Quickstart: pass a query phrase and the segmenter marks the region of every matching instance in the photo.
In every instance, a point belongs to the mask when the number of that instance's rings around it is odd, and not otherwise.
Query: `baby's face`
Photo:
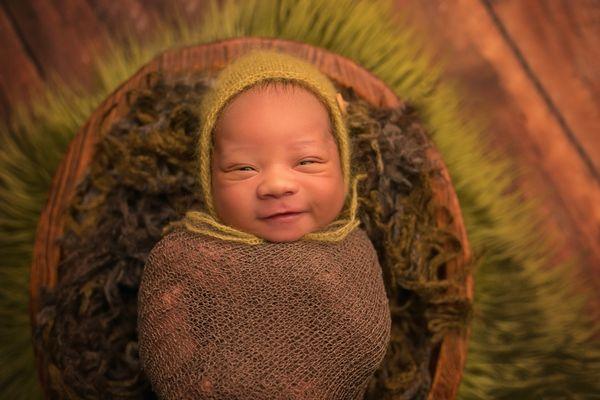
[[[254,88],[239,95],[224,111],[216,127],[212,160],[212,191],[217,214],[224,223],[273,242],[284,242],[297,240],[305,234],[326,226],[338,216],[344,204],[345,188],[337,146],[332,134],[327,110],[311,92],[299,87],[277,87]]]

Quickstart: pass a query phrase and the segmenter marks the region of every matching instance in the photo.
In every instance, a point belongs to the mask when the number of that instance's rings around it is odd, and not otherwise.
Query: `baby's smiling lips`
[[[303,213],[305,212],[303,211],[281,211],[279,212],[273,213],[266,217],[262,217],[261,219],[269,221],[289,221],[294,219]]]

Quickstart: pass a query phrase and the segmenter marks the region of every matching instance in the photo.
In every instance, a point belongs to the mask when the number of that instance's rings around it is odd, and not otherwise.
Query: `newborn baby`
[[[203,116],[198,155],[200,180],[207,212],[188,212],[182,228],[163,237],[149,255],[140,286],[138,323],[141,364],[160,398],[177,399],[362,399],[370,378],[382,361],[390,338],[391,318],[377,255],[365,232],[358,228],[356,178],[351,186],[350,145],[333,85],[311,65],[293,57],[273,52],[257,51],[241,58],[222,71],[210,96],[203,103]]]
[[[239,95],[224,111],[216,127],[214,151],[212,159],[212,190],[217,214],[224,223],[246,231],[273,242],[286,242],[300,239],[304,234],[315,231],[328,225],[340,214],[344,202],[346,190],[336,143],[331,131],[328,112],[316,97],[301,87],[283,83],[273,83],[267,86],[255,87]]]

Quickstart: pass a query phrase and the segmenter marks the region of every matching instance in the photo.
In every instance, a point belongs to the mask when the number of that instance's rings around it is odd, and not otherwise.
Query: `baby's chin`
[[[316,227],[312,227],[300,223],[298,224],[290,224],[282,226],[264,226],[256,227],[251,231],[254,235],[270,242],[291,242],[299,240],[306,234],[318,229]]]
[[[293,221],[287,220],[271,221],[259,220],[255,220],[250,223],[240,224],[230,223],[230,225],[242,231],[250,233],[269,242],[280,243],[297,241],[307,234],[317,231],[332,222],[327,220],[327,224],[318,224],[307,212]]]
[[[285,226],[263,226],[253,232],[253,234],[261,238],[270,242],[291,242],[299,240],[305,235],[319,229],[318,226],[311,224],[303,224],[299,223]]]
[[[306,234],[310,232],[305,230],[296,230],[298,231],[280,232],[267,232],[262,234],[257,232],[255,235],[260,237],[265,240],[276,243],[293,242],[298,240],[302,238]]]

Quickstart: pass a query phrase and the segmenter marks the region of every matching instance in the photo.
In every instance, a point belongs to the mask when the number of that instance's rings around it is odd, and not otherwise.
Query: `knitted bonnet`
[[[197,167],[198,177],[207,213],[198,211],[188,211],[182,223],[187,230],[205,234],[227,240],[256,244],[263,243],[264,239],[222,223],[215,210],[211,184],[211,160],[213,148],[213,136],[215,127],[222,112],[241,93],[261,84],[273,82],[287,83],[301,87],[314,94],[327,109],[332,127],[332,132],[337,144],[345,186],[346,199],[344,207],[338,219],[319,231],[306,234],[302,239],[325,241],[340,241],[359,224],[356,214],[358,204],[356,190],[357,183],[363,176],[351,178],[351,144],[337,97],[338,95],[332,83],[315,67],[307,62],[296,57],[271,50],[254,50],[235,60],[220,72],[212,89],[203,100],[201,112],[202,121],[197,150]],[[346,196],[352,188],[350,199]]]

